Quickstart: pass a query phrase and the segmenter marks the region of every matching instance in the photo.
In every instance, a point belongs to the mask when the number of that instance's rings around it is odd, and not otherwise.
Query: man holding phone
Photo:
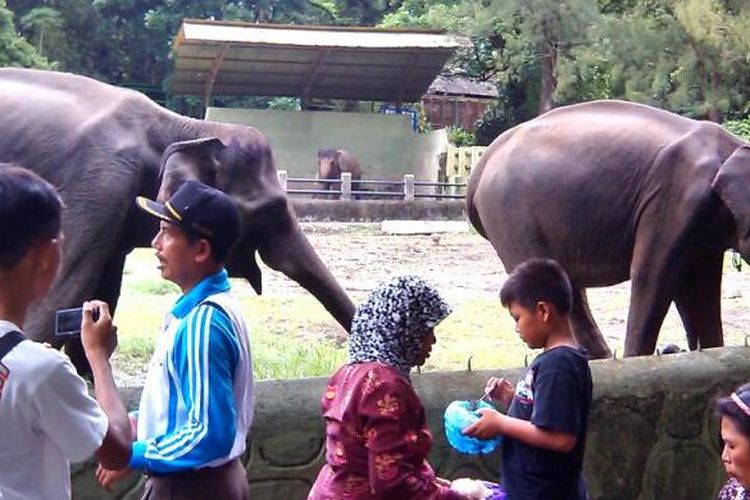
[[[81,339],[94,379],[96,400],[90,397],[85,382],[76,373],[68,358],[56,350],[25,339],[20,330],[31,304],[46,295],[56,277],[61,258],[62,241],[61,220],[62,202],[52,186],[32,172],[12,165],[0,164],[0,423],[0,498],[7,500],[38,498],[57,500],[70,498],[70,462],[80,462],[93,455],[107,467],[118,468],[127,464],[130,454],[131,434],[126,411],[115,386],[109,359],[116,343],[107,304],[99,300],[84,303]],[[99,310],[99,318],[94,322],[91,312]]]
[[[143,470],[147,476],[143,500],[218,498],[225,500],[241,500],[249,498],[249,486],[245,470],[239,458],[244,451],[253,412],[253,379],[248,330],[238,305],[230,295],[230,285],[224,264],[230,247],[240,233],[240,215],[232,200],[225,193],[195,181],[185,181],[165,204],[142,198],[136,200],[140,208],[160,220],[160,229],[153,241],[162,277],[177,284],[183,292],[167,316],[154,350],[140,402],[130,468]],[[97,473],[100,484],[107,488],[130,471],[113,471],[104,466]]]

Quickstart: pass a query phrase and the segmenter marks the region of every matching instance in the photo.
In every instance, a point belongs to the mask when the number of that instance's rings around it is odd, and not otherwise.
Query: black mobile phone
[[[63,337],[80,335],[83,312],[83,308],[70,308],[56,311],[55,318],[55,336]],[[98,309],[93,309],[93,318],[95,322],[98,319],[99,313]]]

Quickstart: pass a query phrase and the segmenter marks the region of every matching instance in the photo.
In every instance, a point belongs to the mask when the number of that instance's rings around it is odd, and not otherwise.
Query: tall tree
[[[44,55],[45,41],[45,36],[55,41],[55,38],[60,38],[59,33],[64,25],[64,21],[60,12],[50,7],[35,7],[20,19],[21,28],[25,31],[30,33],[35,40],[35,46],[40,55]]]
[[[37,52],[34,47],[23,38],[17,34],[14,22],[14,15],[7,7],[6,0],[0,0],[0,66],[30,67],[33,68],[47,68],[51,67],[48,61]]]

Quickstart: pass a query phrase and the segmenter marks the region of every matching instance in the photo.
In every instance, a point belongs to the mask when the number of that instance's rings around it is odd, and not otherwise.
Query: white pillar
[[[277,173],[278,179],[281,186],[284,190],[285,192],[287,189],[288,181],[288,172],[285,170],[278,170]]]
[[[462,177],[458,175],[454,175],[449,178],[449,182],[453,184],[457,184],[461,182],[462,181]],[[458,186],[452,185],[454,186],[450,186],[450,194],[452,195],[456,195],[460,194],[460,189]]]
[[[351,190],[352,186],[351,179],[351,172],[341,172],[341,199],[347,201],[351,200],[352,198]]]
[[[415,183],[414,185],[415,178],[413,174],[404,174],[404,201],[415,201]]]

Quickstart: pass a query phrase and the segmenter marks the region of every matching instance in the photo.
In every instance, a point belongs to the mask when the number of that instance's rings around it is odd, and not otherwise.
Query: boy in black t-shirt
[[[571,286],[566,274],[555,261],[544,259],[533,259],[523,263],[514,270],[502,288],[500,295],[503,306],[508,308],[521,338],[532,349],[543,348],[543,352],[534,360],[525,376],[517,385],[515,391],[506,379],[491,377],[485,388],[493,399],[509,406],[507,416],[490,409],[479,410],[482,414],[480,420],[465,429],[464,434],[485,439],[503,435],[502,481],[510,500],[578,500],[587,498],[581,474],[588,417],[591,402],[592,386],[587,354],[575,344],[568,317],[571,307]]]

